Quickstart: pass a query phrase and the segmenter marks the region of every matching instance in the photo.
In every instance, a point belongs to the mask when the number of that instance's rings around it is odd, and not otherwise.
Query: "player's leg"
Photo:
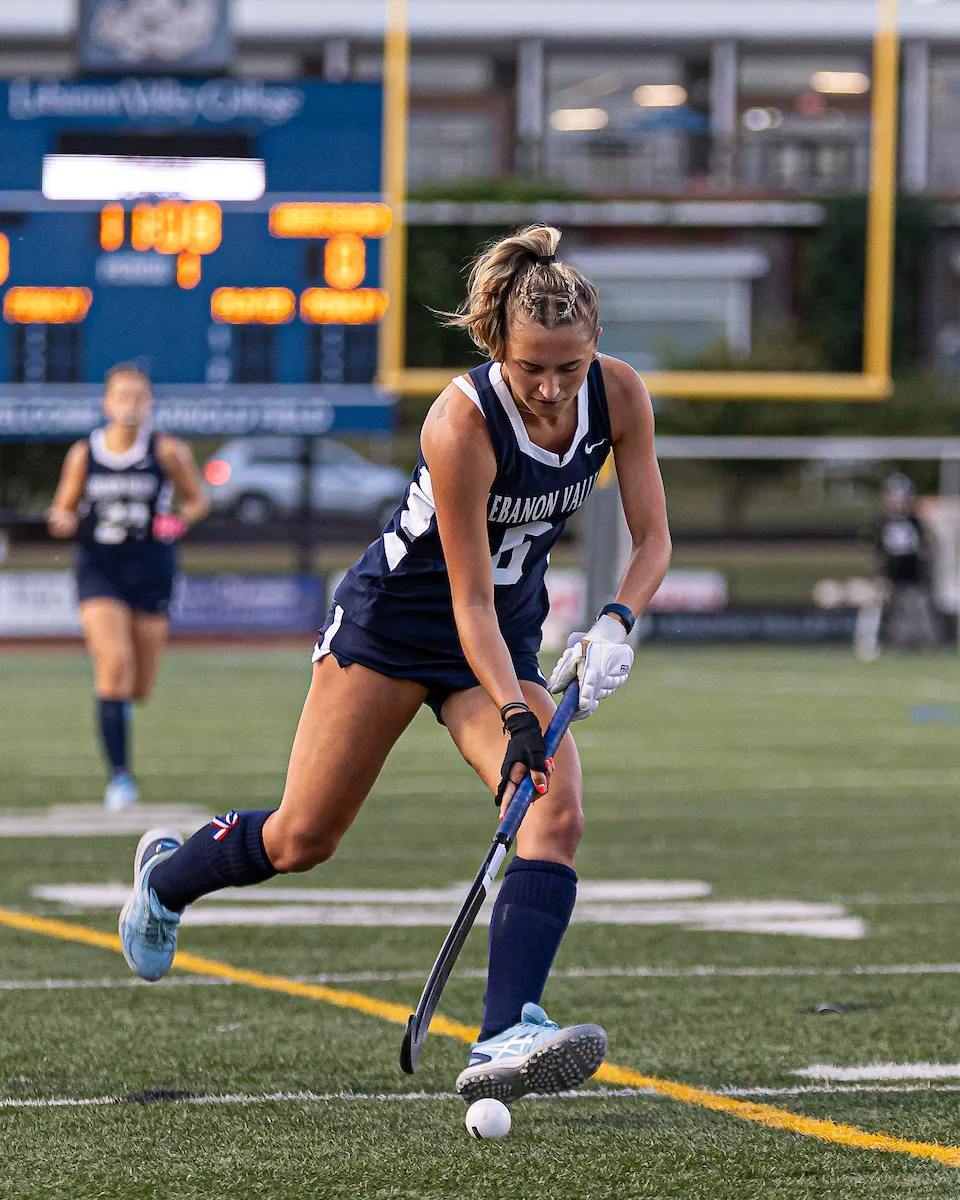
[[[927,583],[917,584],[917,593],[921,642],[924,646],[933,647],[939,647],[944,641],[941,617],[931,586]]]
[[[113,777],[107,790],[106,801],[108,807],[119,808],[134,804],[139,800],[139,791],[131,773],[132,749],[133,702],[142,702],[151,694],[156,680],[161,653],[166,642],[168,622],[167,616],[134,610],[130,610],[130,639],[133,655],[132,681],[129,691],[130,698],[122,707],[126,768]]]
[[[903,614],[903,623],[906,629],[905,644],[915,649],[937,646],[940,642],[931,588],[924,582],[915,582],[904,585],[902,602]]]
[[[341,668],[331,653],[316,665],[295,738],[280,808],[232,812],[204,827],[181,845],[176,837],[157,830],[150,844],[146,834],[137,855],[135,893],[121,915],[121,938],[128,963],[145,978],[161,978],[172,961],[181,910],[201,896],[228,886],[249,886],[284,872],[304,871],[330,858],[360,809],[389,752],[424,700],[427,689],[409,681],[394,680],[356,664]]]
[[[567,733],[557,750],[548,793],[537,799],[528,812],[517,838],[517,854],[508,866],[490,924],[490,963],[481,1041],[519,1022],[523,1004],[540,1000],[552,962],[570,918],[576,895],[575,854],[582,834],[581,777],[579,758],[572,736]],[[462,754],[494,794],[498,788],[505,743],[499,713],[481,687],[455,693],[443,704],[442,717]],[[526,700],[545,728],[556,708],[551,697],[542,686],[524,680],[521,685]]]
[[[134,681],[131,695],[134,701],[143,702],[149,698],[155,686],[161,657],[168,638],[169,618],[165,615],[135,611],[132,620],[132,632],[134,652]]]
[[[579,757],[572,737],[567,733],[556,752],[548,794],[537,799],[528,812],[517,838],[517,854],[508,866],[490,921],[488,976],[481,1033],[468,1067],[457,1080],[458,1090],[470,1101],[485,1095],[510,1100],[529,1091],[553,1091],[574,1086],[597,1070],[606,1049],[606,1037],[598,1026],[582,1025],[560,1030],[538,1006],[549,972],[573,911],[577,880],[573,863],[582,832],[582,783]],[[486,693],[476,688],[453,694],[445,703],[441,714],[462,754],[494,794],[498,788],[505,743],[499,715]],[[545,728],[555,710],[554,701],[542,686],[522,680],[523,694]]]
[[[854,632],[854,647],[856,656],[864,661],[872,661],[878,658],[880,653],[880,636],[887,603],[887,590],[885,582],[877,580],[875,584],[875,591],[872,599],[858,608]]]
[[[136,663],[133,628],[133,614],[127,605],[114,597],[96,596],[82,601],[79,612],[86,643],[93,663],[97,720],[104,752],[110,768],[111,777],[106,791],[105,802],[109,808],[118,809],[136,802],[137,794],[129,770],[129,744],[128,731],[130,704],[135,685]]]

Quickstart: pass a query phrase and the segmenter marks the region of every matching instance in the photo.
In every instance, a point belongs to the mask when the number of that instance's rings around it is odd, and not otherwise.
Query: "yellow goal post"
[[[643,377],[651,394],[662,399],[879,401],[893,393],[890,373],[892,328],[899,44],[897,26],[897,0],[879,0],[874,42],[870,134],[870,165],[866,241],[863,366],[860,373],[721,371],[648,371]],[[380,330],[377,384],[387,391],[403,395],[437,395],[458,371],[407,367],[404,360],[406,282],[406,183],[409,39],[406,0],[388,0],[384,55],[383,192],[395,220],[383,247],[382,282],[391,300]]]

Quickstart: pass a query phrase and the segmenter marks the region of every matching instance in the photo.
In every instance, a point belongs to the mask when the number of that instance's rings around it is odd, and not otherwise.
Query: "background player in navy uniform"
[[[132,364],[118,364],[107,373],[103,407],[109,423],[72,446],[65,459],[59,484],[47,518],[52,536],[78,539],[75,567],[81,623],[93,664],[99,728],[111,775],[104,798],[108,808],[118,809],[137,802],[138,792],[129,770],[127,734],[131,701],[145,701],[152,691],[167,633],[169,607],[176,566],[173,542],[209,510],[199,471],[185,443],[150,428],[151,399],[149,379]],[[180,511],[174,513],[170,504],[176,491]]]
[[[593,1074],[602,1059],[607,1037],[596,1025],[557,1028],[538,1004],[577,895],[574,859],[583,826],[580,765],[572,736],[565,736],[553,762],[546,762],[542,730],[556,709],[535,658],[547,605],[544,577],[548,554],[567,518],[587,497],[612,446],[633,548],[617,594],[587,634],[575,635],[548,683],[557,692],[579,674],[581,716],[586,716],[625,679],[633,659],[626,634],[666,573],[670,546],[648,394],[632,367],[598,354],[597,291],[579,272],[553,258],[560,233],[548,227],[532,227],[491,247],[475,263],[464,308],[450,320],[468,331],[492,359],[451,383],[432,406],[421,432],[421,456],[402,504],[382,534],[341,582],[314,654],[313,678],[296,734],[282,801],[277,811],[230,812],[183,843],[173,831],[149,830],[136,850],[134,891],[119,920],[127,962],[145,979],[160,979],[173,961],[179,915],[187,904],[219,888],[257,883],[281,872],[304,871],[330,858],[354,820],[389,751],[424,702],[431,706],[470,765],[503,805],[529,769],[539,795],[523,824],[492,915],[482,1031],[456,1087],[469,1101],[488,1094],[512,1100],[528,1091],[557,1091]]]

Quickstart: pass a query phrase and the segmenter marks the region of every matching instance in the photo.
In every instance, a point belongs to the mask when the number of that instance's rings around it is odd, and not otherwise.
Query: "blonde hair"
[[[548,225],[531,225],[488,246],[475,260],[469,274],[467,298],[456,312],[440,314],[445,325],[466,329],[474,342],[495,360],[504,359],[510,320],[520,316],[546,328],[584,323],[593,331],[598,325],[599,304],[596,288],[576,268],[558,261],[541,261],[553,257],[561,237],[560,231]]]

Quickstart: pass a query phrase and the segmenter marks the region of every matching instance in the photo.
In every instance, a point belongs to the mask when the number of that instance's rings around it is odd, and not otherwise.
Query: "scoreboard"
[[[381,239],[391,230],[392,214],[380,200],[381,90],[377,84],[133,78],[83,81],[14,81],[0,85],[0,434],[4,437],[3,396],[87,394],[115,361],[135,361],[162,391],[226,397],[238,394],[304,396],[332,386],[343,400],[353,385],[370,391],[376,367],[377,327],[390,302],[379,279]]]

